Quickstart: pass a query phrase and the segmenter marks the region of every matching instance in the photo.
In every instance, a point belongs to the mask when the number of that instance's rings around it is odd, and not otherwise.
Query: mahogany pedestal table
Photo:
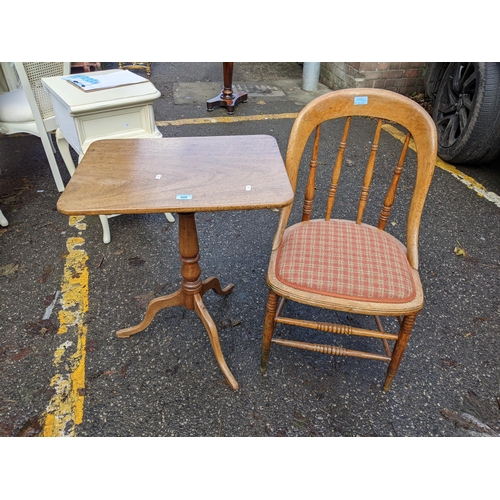
[[[233,68],[234,62],[223,62],[223,89],[219,95],[207,101],[207,111],[213,111],[214,107],[221,106],[226,107],[228,115],[234,114],[235,106],[241,102],[247,102],[248,98],[248,94],[243,92],[234,92],[232,86]]]
[[[223,357],[216,326],[203,303],[203,295],[212,288],[218,295],[226,295],[233,289],[232,283],[223,288],[215,276],[202,281],[199,263],[199,244],[195,220],[195,212],[282,208],[292,203],[293,193],[276,140],[268,135],[249,135],[244,136],[190,137],[154,139],[149,138],[102,140],[91,144],[57,203],[58,210],[65,215],[140,214],[174,212],[179,216],[179,246],[182,280],[180,288],[172,294],[156,298],[149,303],[143,320],[135,326],[119,330],[115,335],[125,338],[144,330],[152,321],[157,312],[164,308],[181,305],[196,312],[206,328],[215,357],[227,381],[234,390],[240,388]]]

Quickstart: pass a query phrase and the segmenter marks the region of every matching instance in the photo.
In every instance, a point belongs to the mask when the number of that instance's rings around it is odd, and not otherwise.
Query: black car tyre
[[[500,152],[500,63],[459,63],[449,63],[444,73],[435,98],[433,116],[438,132],[438,154],[442,159],[456,163],[468,164],[492,161]]]
[[[426,65],[425,76],[424,80],[425,84],[425,91],[426,95],[430,100],[432,104],[434,104],[439,86],[442,80],[443,75],[449,63],[445,62],[428,62]]]

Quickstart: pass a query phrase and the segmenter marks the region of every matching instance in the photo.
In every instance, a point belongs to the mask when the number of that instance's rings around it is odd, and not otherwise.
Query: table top
[[[127,85],[106,89],[85,92],[61,77],[62,76],[56,76],[42,79],[42,84],[47,91],[58,99],[74,114],[84,113],[89,110],[94,111],[100,107],[106,108],[114,106],[123,106],[124,102],[131,100],[135,103],[143,101],[148,102],[159,98],[161,94],[152,83],[148,80],[142,83]],[[120,69],[91,72],[89,76],[98,78],[100,75],[125,71]]]
[[[268,135],[119,139],[96,141],[88,149],[57,203],[58,210],[65,215],[97,215],[170,212],[179,213],[207,211],[244,210],[284,207],[292,202],[294,196],[276,140]]]

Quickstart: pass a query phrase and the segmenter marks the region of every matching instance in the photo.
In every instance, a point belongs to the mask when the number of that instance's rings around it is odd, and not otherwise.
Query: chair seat
[[[391,235],[375,227],[346,220],[313,220],[291,226],[285,234],[277,254],[275,272],[276,278],[284,284],[303,291],[331,297],[362,301],[401,304],[410,302],[416,297],[417,289],[413,276],[414,272],[409,264],[404,245]],[[309,245],[312,240],[318,243],[313,246]]]
[[[23,89],[20,89],[2,94],[0,94],[0,122],[15,123],[27,122],[34,121],[34,117],[24,91]]]

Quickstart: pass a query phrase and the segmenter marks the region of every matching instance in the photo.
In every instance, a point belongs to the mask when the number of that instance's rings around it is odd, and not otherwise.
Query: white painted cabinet
[[[85,92],[67,81],[60,77],[42,78],[43,87],[50,93],[57,123],[64,138],[81,157],[92,142],[101,139],[121,138],[162,137],[155,124],[153,109],[153,102],[160,97],[160,93],[151,82],[147,81],[141,83],[106,89]],[[122,69],[88,73],[93,77],[100,78],[98,76]]]

